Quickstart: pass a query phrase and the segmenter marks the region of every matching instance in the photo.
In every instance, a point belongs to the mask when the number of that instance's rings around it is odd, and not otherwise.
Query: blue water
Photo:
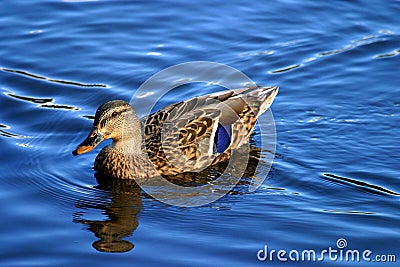
[[[148,266],[155,265],[184,266],[251,266],[255,265],[328,266],[398,266],[394,263],[325,261],[317,263],[301,262],[258,261],[257,252],[262,248],[292,250],[337,248],[336,241],[345,237],[349,249],[370,250],[376,255],[395,255],[400,262],[399,164],[400,160],[400,74],[400,1],[239,1],[187,3],[183,1],[40,1],[3,1],[0,10],[0,205],[1,221],[0,266]],[[96,107],[111,99],[129,100],[141,83],[162,69],[180,63],[199,60],[223,63],[242,71],[258,84],[281,86],[272,108],[276,124],[277,150],[272,168],[263,185],[253,193],[232,193],[209,205],[192,208],[181,208],[165,205],[134,190],[110,190],[99,185],[92,168],[95,155],[99,150],[74,158],[71,152],[89,132]],[[210,92],[211,88],[205,86],[200,90],[176,90],[161,103],[167,104]],[[100,252],[112,240],[125,240],[118,243],[120,253]]]

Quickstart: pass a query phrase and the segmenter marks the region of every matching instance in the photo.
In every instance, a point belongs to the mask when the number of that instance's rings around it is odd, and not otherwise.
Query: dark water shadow
[[[85,225],[87,230],[94,233],[98,240],[94,241],[92,245],[97,251],[104,252],[128,252],[134,248],[134,244],[123,239],[132,235],[139,225],[138,216],[142,209],[142,196],[141,191],[134,181],[124,180],[111,180],[101,176],[96,176],[98,184],[96,188],[109,191],[111,198],[108,202],[101,199],[84,199],[78,200],[74,206],[80,210],[73,214],[73,222]],[[108,217],[103,220],[96,220],[84,219],[85,214],[90,210],[95,210]]]
[[[93,233],[97,239],[92,245],[97,251],[110,253],[115,252],[123,253],[131,250],[135,247],[133,243],[124,239],[133,234],[139,224],[138,216],[143,208],[142,197],[149,198],[152,197],[143,192],[134,180],[125,180],[111,179],[96,172],[95,177],[98,184],[95,188],[104,191],[105,195],[103,194],[96,198],[77,200],[74,206],[79,210],[74,212],[72,222],[84,225],[86,229]],[[225,170],[228,164],[226,163],[220,163],[210,167],[199,173],[184,173],[165,178],[171,182],[183,186],[200,186],[210,182],[220,176]],[[248,193],[248,186],[252,185],[252,178],[256,175],[255,172],[258,164],[262,157],[261,149],[255,146],[251,146],[250,155],[246,169],[240,181],[228,194],[243,194]],[[106,217],[106,219],[93,220],[84,218],[91,211],[98,211]]]

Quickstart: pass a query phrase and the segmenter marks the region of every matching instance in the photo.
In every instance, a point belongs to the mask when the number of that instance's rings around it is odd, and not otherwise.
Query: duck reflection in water
[[[137,216],[142,209],[142,201],[140,188],[132,181],[126,180],[111,180],[96,174],[96,179],[99,184],[96,188],[110,191],[111,196],[111,202],[104,202],[104,195],[90,201],[84,200],[78,201],[75,206],[80,209],[87,210],[92,209],[99,210],[109,218],[105,220],[90,220],[82,218],[86,212],[79,211],[74,213],[73,218],[73,222],[86,225],[88,230],[94,233],[99,240],[95,241],[92,245],[97,251],[104,252],[127,252],[134,248],[134,244],[128,241],[123,239],[129,236],[135,231],[139,224]]]
[[[111,179],[96,172],[95,176],[98,183],[97,189],[108,191],[112,198],[108,201],[104,201],[107,199],[105,191],[96,198],[79,200],[75,206],[81,210],[74,213],[73,218],[73,222],[82,224],[87,226],[87,230],[93,232],[98,239],[91,245],[97,250],[103,252],[128,252],[134,248],[134,244],[123,239],[132,235],[139,225],[138,216],[142,209],[142,197],[148,197],[133,180]],[[164,177],[174,184],[184,186],[200,186],[218,178],[225,170],[227,163],[220,163],[210,167],[199,173],[183,173],[173,176]],[[229,194],[241,194],[246,193],[246,185],[250,185],[252,181],[252,177],[255,177],[255,171],[260,159],[262,156],[261,150],[258,146],[250,145],[250,156],[246,170],[238,186],[233,189]],[[108,217],[106,220],[94,220],[84,219],[85,214],[91,209],[99,210]]]

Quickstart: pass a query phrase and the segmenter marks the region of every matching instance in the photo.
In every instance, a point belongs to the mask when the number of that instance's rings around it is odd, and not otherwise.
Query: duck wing
[[[198,172],[213,164],[229,157],[231,149],[236,149],[248,140],[259,115],[269,108],[277,92],[277,87],[250,87],[226,91],[194,98],[171,105],[151,115],[144,119],[144,137],[147,151],[150,159],[161,174],[174,174],[182,172]]]

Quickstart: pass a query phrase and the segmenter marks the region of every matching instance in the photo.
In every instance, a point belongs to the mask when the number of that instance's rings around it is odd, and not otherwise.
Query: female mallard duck
[[[211,165],[228,159],[233,149],[237,149],[248,140],[258,117],[270,107],[278,91],[278,87],[251,87],[225,91],[194,98],[170,105],[163,109],[144,118],[140,121],[132,108],[127,102],[119,100],[110,101],[100,106],[96,112],[92,130],[86,139],[73,151],[74,155],[82,154],[90,151],[105,139],[112,138],[112,143],[101,150],[95,159],[94,169],[103,175],[113,178],[126,179],[137,179],[147,178],[159,175],[174,175],[184,172],[198,172]]]

